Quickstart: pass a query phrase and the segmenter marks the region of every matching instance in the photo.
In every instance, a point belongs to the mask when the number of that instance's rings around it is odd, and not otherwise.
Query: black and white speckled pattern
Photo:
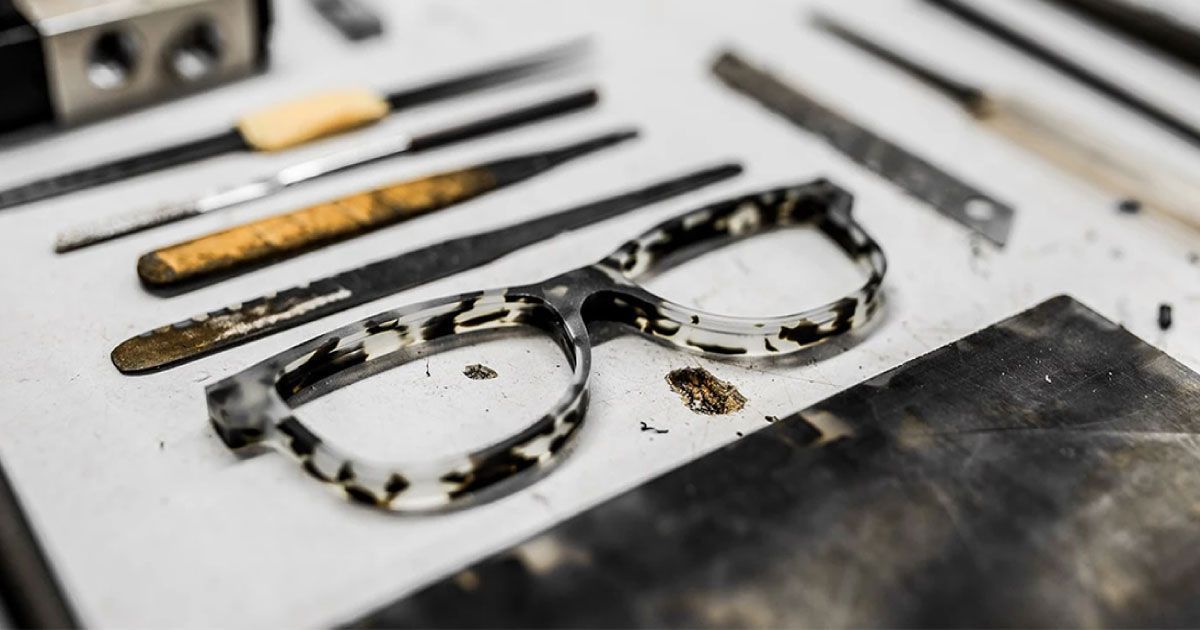
[[[428,511],[462,506],[506,493],[534,481],[563,459],[582,423],[587,404],[591,344],[587,324],[604,321],[625,325],[667,344],[695,353],[720,356],[757,357],[792,353],[845,333],[869,320],[881,305],[880,287],[887,267],[883,251],[851,217],[851,195],[827,181],[774,189],[721,202],[681,215],[626,243],[600,262],[524,287],[470,293],[389,311],[327,333],[207,388],[211,421],[231,449],[261,443],[293,454],[315,478],[337,486],[352,500],[396,511]],[[293,413],[288,403],[318,384],[328,388],[342,387],[366,374],[403,363],[426,344],[470,332],[521,326],[541,328],[559,344],[574,372],[567,390],[547,412],[515,435],[477,451],[442,460],[381,465],[357,461],[313,433]],[[656,296],[636,283],[651,270],[709,249],[770,230],[790,227],[814,227],[829,237],[868,275],[864,285],[848,296],[801,313],[761,319],[721,316],[691,309]]]

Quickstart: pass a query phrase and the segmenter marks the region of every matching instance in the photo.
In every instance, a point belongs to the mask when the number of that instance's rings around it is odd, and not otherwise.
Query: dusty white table
[[[265,76],[113,121],[2,149],[0,185],[221,127],[243,110],[323,87],[361,83],[386,88],[585,34],[593,34],[597,52],[590,72],[549,83],[496,92],[399,116],[376,128],[282,156],[237,155],[3,213],[0,276],[0,454],[82,617],[94,626],[295,627],[342,623],[447,572],[763,425],[765,416],[785,414],[1053,295],[1068,292],[1192,367],[1200,367],[1199,304],[1199,238],[1146,216],[1119,215],[1111,198],[1061,175],[973,125],[941,97],[801,23],[811,3],[802,1],[492,2],[416,0],[374,3],[387,9],[387,38],[357,47],[342,42],[300,2],[279,1],[274,68]],[[873,334],[842,355],[790,365],[750,365],[682,355],[630,335],[597,348],[593,403],[579,448],[559,471],[524,491],[482,507],[443,516],[396,518],[342,502],[278,455],[239,460],[225,449],[206,422],[203,385],[339,324],[420,298],[533,280],[591,261],[662,218],[724,195],[825,175],[856,193],[858,217],[883,244],[891,260],[887,317]],[[465,231],[508,223],[725,158],[743,159],[749,170],[743,178],[521,251],[495,264],[158,374],[126,378],[113,369],[107,357],[114,344],[145,329]],[[572,140],[626,123],[643,129],[644,138],[504,192],[182,296],[166,299],[145,294],[133,273],[137,255],[156,246],[363,187]],[[599,110],[410,160],[392,161],[289,192],[275,199],[65,256],[52,254],[53,234],[88,218],[169,200],[412,125],[433,124],[595,80],[606,96]],[[405,457],[488,439],[523,417],[513,409],[540,401],[557,381],[554,352],[536,343],[517,351],[503,343],[486,347],[486,362],[501,374],[494,382],[465,381],[454,369],[478,356],[457,353],[425,382],[423,365],[386,374],[313,403],[305,418],[377,456]],[[1018,207],[1019,214],[1007,249],[997,250],[706,76],[707,62],[726,43],[808,87],[812,93]],[[829,2],[829,9],[876,36],[994,88],[1032,93],[1193,173],[1200,165],[1195,149],[928,8],[906,1]],[[775,309],[841,294],[850,279],[817,240],[783,235],[702,264],[700,275],[668,273],[654,287],[713,311],[736,310],[752,303]],[[1200,81],[1037,3],[991,1],[989,7],[1199,123]],[[685,409],[663,381],[666,371],[699,364],[738,386],[750,402],[735,416],[698,416]],[[458,422],[429,422],[439,402],[475,412]],[[1164,333],[1155,324],[1160,302],[1173,303],[1176,326]],[[754,282],[742,282],[746,269],[769,269]],[[665,435],[641,432],[642,421],[670,430]]]

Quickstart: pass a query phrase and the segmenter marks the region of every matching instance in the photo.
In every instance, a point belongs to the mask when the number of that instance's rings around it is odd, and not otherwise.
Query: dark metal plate
[[[1200,436],[1200,375],[1064,295],[880,375],[574,518],[354,624],[371,626],[469,627],[608,626],[841,626],[1200,626]]]

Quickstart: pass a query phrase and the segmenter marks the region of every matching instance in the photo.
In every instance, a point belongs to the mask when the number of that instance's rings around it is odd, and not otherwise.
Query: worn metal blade
[[[980,234],[1000,247],[1006,243],[1014,218],[1012,207],[992,197],[819,103],[767,72],[751,65],[732,52],[724,52],[712,66],[713,73],[730,87],[754,100],[798,126],[820,137],[846,156],[933,207],[945,216]]]
[[[548,530],[349,626],[354,627],[1194,627],[1200,623],[1197,499],[1200,495],[1200,375],[1072,299],[1063,295],[842,392]]]
[[[740,165],[728,164],[700,171],[505,228],[446,241],[305,284],[162,327],[124,341],[113,350],[111,359],[122,373],[140,373],[168,367],[268,335],[383,297],[492,262],[518,249],[556,235],[617,216],[633,210],[734,176],[742,172]]]

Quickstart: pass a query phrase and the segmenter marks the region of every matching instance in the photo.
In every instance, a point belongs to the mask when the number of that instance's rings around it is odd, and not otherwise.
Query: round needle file
[[[589,107],[598,101],[598,94],[593,90],[586,90],[463,124],[413,136],[402,134],[377,142],[291,165],[270,175],[192,199],[146,210],[140,210],[91,223],[60,234],[56,243],[56,251],[62,253],[161,225],[264,198],[297,184],[381,160],[422,151],[517,127]]]
[[[374,123],[397,111],[513,82],[559,68],[580,58],[586,49],[586,42],[580,40],[490,67],[384,94],[363,88],[328,91],[276,105],[242,116],[232,128],[204,137],[29,182],[0,192],[0,209],[26,204],[231,152],[270,152],[284,150],[335,134]]]
[[[1194,229],[1200,229],[1200,213],[1196,206],[1200,196],[1200,187],[1153,158],[1140,154],[1098,129],[1088,127],[1066,114],[1050,111],[1041,105],[1013,95],[999,96],[941,73],[907,58],[824,16],[817,16],[813,20],[819,27],[842,40],[900,69],[951,99],[980,123],[1061,169],[1123,199],[1132,199]]]

